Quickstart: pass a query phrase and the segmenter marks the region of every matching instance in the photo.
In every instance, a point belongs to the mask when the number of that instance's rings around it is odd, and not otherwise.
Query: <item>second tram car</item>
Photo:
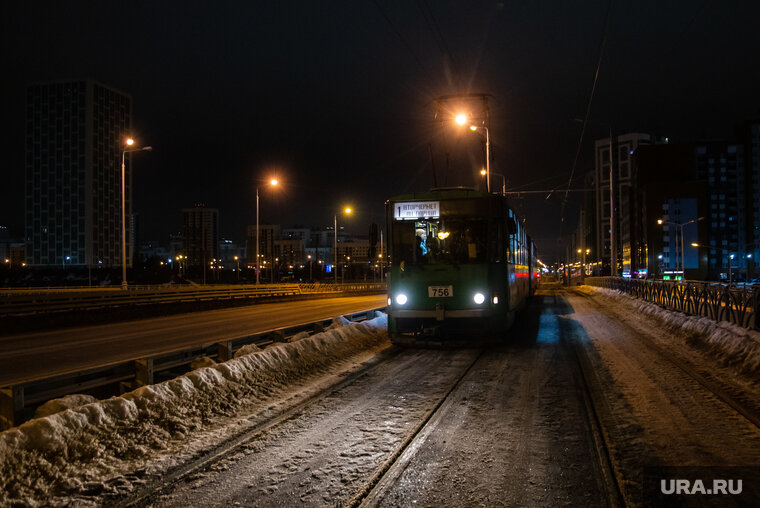
[[[388,291],[389,310],[388,326],[391,339],[397,341],[402,337],[420,337],[457,335],[468,332],[502,336],[511,326],[517,313],[536,289],[537,281],[535,247],[504,197],[467,188],[435,188],[429,191],[396,196],[385,202],[391,264]]]

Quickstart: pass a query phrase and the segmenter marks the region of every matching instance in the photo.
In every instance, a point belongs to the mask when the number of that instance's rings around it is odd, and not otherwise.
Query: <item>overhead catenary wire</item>
[[[414,51],[411,46],[404,37],[387,14],[383,8],[377,0],[372,0],[374,4],[377,8],[382,16],[386,21],[397,36],[405,48],[411,55],[414,60],[419,66],[423,71],[427,72],[427,70],[420,59]]]
[[[609,0],[609,4],[605,18],[603,34],[601,42],[592,86],[583,121],[582,128],[571,170],[562,204],[561,213],[561,221],[560,228],[565,220],[564,213],[568,195],[574,176],[583,142],[598,81],[602,61],[609,33],[609,29],[613,3],[613,0]]]
[[[448,46],[438,23],[429,5],[426,0],[418,0],[424,18],[443,56],[448,60],[450,66],[449,70],[452,76],[456,67],[455,61],[453,55]]]

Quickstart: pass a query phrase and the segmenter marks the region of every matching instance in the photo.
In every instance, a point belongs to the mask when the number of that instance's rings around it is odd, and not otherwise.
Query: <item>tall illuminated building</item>
[[[121,267],[121,154],[124,140],[131,132],[132,100],[129,95],[90,79],[33,84],[27,88],[25,167],[26,172],[25,235],[27,246],[26,260],[29,266],[92,266]],[[132,214],[131,158],[127,156],[125,169],[127,218]],[[127,264],[132,265],[131,231],[127,231]]]

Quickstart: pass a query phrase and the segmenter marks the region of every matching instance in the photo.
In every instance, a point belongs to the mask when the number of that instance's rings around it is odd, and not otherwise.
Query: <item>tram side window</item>
[[[493,234],[488,235],[490,242],[489,248],[491,253],[491,259],[496,262],[500,262],[504,261],[504,224],[500,221],[494,221],[493,226],[494,230]]]

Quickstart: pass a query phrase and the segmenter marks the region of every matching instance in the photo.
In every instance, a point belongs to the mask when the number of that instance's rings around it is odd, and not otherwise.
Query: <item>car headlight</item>
[[[473,297],[474,302],[479,305],[482,304],[485,300],[485,296],[481,293],[477,292],[479,293],[475,293],[475,294]]]
[[[399,305],[405,305],[407,302],[407,296],[404,294],[398,294],[396,297],[396,303]]]

